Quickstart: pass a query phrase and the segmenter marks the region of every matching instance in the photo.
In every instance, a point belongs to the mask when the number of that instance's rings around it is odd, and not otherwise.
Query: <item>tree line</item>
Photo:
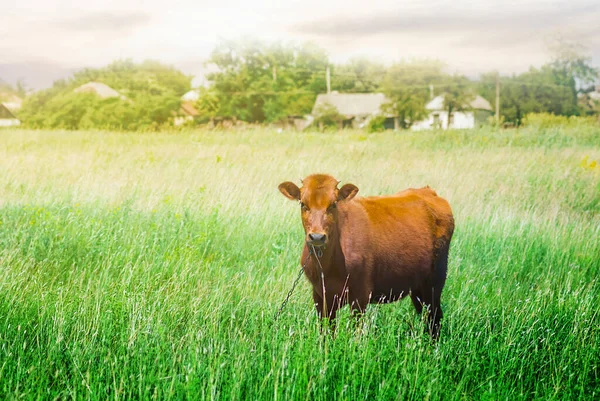
[[[388,66],[365,58],[354,58],[343,64],[330,64],[326,52],[313,45],[286,46],[281,44],[267,44],[255,41],[223,41],[212,53],[208,62],[218,66],[218,71],[208,75],[210,87],[201,89],[198,107],[205,119],[220,117],[234,117],[240,120],[260,123],[277,121],[288,116],[310,114],[317,94],[327,92],[326,71],[329,65],[332,91],[354,93],[383,92],[389,100],[382,111],[398,117],[402,128],[407,128],[425,116],[425,106],[433,94],[444,94],[444,107],[450,113],[464,109],[477,93],[495,105],[496,85],[500,85],[500,110],[502,121],[519,126],[527,114],[543,112],[566,116],[600,114],[600,105],[589,101],[585,94],[593,90],[593,83],[598,77],[598,70],[592,66],[590,58],[575,44],[559,39],[555,45],[549,62],[539,68],[531,67],[527,72],[500,77],[497,72],[484,73],[476,82],[463,75],[448,73],[446,64],[437,60],[404,60]],[[323,118],[332,122],[336,119],[335,110],[326,107],[321,112]]]
[[[155,61],[135,63],[129,59],[114,62],[103,68],[87,68],[74,73],[70,79],[56,81],[51,88],[41,90],[27,96],[18,115],[24,126],[32,128],[84,129],[131,130],[155,130],[172,125],[172,121],[180,106],[180,97],[191,88],[191,78],[174,68]],[[77,87],[90,82],[99,82],[117,90],[122,96],[102,98],[93,93],[79,92],[74,91]]]
[[[384,93],[389,100],[381,111],[398,117],[401,128],[407,128],[425,116],[425,106],[433,94],[444,94],[444,106],[450,114],[463,109],[477,93],[495,105],[496,85],[500,85],[500,113],[504,123],[520,125],[527,114],[544,112],[567,116],[600,114],[600,106],[587,96],[598,76],[598,70],[593,67],[582,49],[565,41],[558,41],[548,62],[539,68],[530,68],[527,72],[501,77],[495,72],[483,73],[479,80],[472,80],[463,75],[449,73],[446,65],[439,60],[404,60],[388,66],[365,58],[355,58],[340,64],[331,64],[326,51],[311,43],[294,44],[261,42],[254,40],[223,40],[212,52],[207,62],[217,68],[207,75],[208,85],[200,88],[195,107],[199,112],[195,124],[221,119],[233,119],[253,123],[272,123],[294,116],[302,116],[311,113],[317,94],[327,92],[326,70],[330,68],[330,90],[351,93]],[[180,97],[191,88],[191,78],[174,68],[155,61],[139,63],[125,60],[115,62],[103,68],[80,70],[69,79],[56,81],[52,87],[27,96],[19,116],[25,126],[37,128],[83,129],[88,128],[123,130],[158,129],[172,124],[173,118],[180,113]],[[102,99],[88,93],[75,93],[73,89],[90,81],[101,82],[119,91],[124,96]],[[323,118],[335,121],[338,117],[335,110],[323,110]]]

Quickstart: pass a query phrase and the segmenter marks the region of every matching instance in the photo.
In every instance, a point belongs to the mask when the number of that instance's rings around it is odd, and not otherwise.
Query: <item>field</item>
[[[0,130],[0,399],[84,399],[359,400],[366,399],[464,400],[600,399],[600,166],[600,127],[575,127],[491,131],[368,134],[352,131],[327,134],[298,134],[257,129],[240,132],[202,132],[147,134]],[[297,274],[303,237],[298,205],[284,198],[276,189],[281,180],[296,181],[312,172],[326,172],[358,186],[362,196],[395,192],[403,188],[430,185],[453,206],[457,226],[451,249],[448,281],[441,300],[445,313],[440,342],[431,345],[409,301],[370,308],[358,328],[344,309],[335,336],[320,334],[307,282],[302,280],[279,320],[272,319]]]

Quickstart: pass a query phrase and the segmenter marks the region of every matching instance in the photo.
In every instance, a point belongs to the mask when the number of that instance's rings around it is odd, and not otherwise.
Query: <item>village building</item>
[[[449,122],[448,111],[444,106],[444,95],[440,95],[432,99],[425,107],[428,113],[428,115],[426,119],[414,123],[411,128],[414,130],[440,129],[446,129],[450,128],[457,129],[468,129],[478,127],[485,124],[492,114],[492,108],[489,102],[478,94],[469,104],[464,106],[464,110],[453,112]]]
[[[6,107],[4,103],[0,103],[0,127],[8,127],[19,126],[20,124],[20,120],[16,118],[14,114]]]
[[[18,96],[13,94],[0,93],[0,103],[1,103],[10,111],[14,114],[16,112],[21,109],[23,100]]]
[[[184,94],[181,98],[182,103],[183,102],[195,102],[199,100],[200,96],[200,92],[196,89],[192,89]]]
[[[109,86],[103,83],[91,81],[76,88],[74,90],[75,93],[91,93],[96,95],[102,99],[105,99],[117,97],[123,100],[126,100],[126,97],[122,95],[118,92]]]
[[[199,116],[199,112],[194,105],[194,101],[183,101],[183,96],[182,101],[180,108],[179,115],[176,115],[173,121],[174,125],[178,126],[182,125],[187,122],[194,121],[195,118]]]
[[[358,128],[362,128],[366,126],[371,118],[384,114],[381,106],[391,101],[382,93],[339,93],[335,91],[330,93],[318,95],[312,110],[312,116],[316,118],[324,108],[332,105],[343,118],[339,123],[340,128],[349,127]],[[385,128],[390,129],[398,126],[394,122],[394,117],[386,114]]]

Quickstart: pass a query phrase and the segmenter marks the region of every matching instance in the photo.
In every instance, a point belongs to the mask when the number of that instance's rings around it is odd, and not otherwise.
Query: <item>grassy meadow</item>
[[[131,133],[0,130],[0,399],[323,400],[561,400],[600,399],[600,165],[600,127],[578,126],[499,131],[487,130],[416,133],[280,133],[262,128],[239,132]],[[355,327],[346,308],[340,316],[336,336],[321,336],[307,281],[302,280],[279,320],[272,319],[296,277],[303,238],[298,205],[284,198],[276,189],[281,180],[296,181],[313,172],[325,172],[358,186],[362,196],[391,193],[405,188],[429,185],[452,204],[456,220],[447,284],[441,299],[445,313],[440,342],[432,346],[409,300],[370,308],[359,327]]]

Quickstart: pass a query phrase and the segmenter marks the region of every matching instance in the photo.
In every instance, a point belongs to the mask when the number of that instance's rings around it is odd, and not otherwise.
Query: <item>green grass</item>
[[[335,134],[290,134],[257,129],[244,132],[194,132],[178,134],[129,134],[0,130],[0,399],[91,399],[356,400],[365,399],[466,400],[598,399],[600,395],[600,167],[590,167],[591,160],[600,161],[600,129],[589,127],[494,132],[490,130],[438,133],[367,134],[352,131]],[[442,297],[445,314],[440,343],[431,345],[409,301],[369,308],[358,329],[346,310],[340,316],[336,337],[320,335],[307,281],[302,281],[278,322],[272,318],[297,274],[303,235],[297,205],[281,196],[275,187],[283,180],[297,180],[313,172],[329,172],[344,182],[356,183],[362,195],[382,194],[429,184],[450,201],[456,218],[447,285]]]

